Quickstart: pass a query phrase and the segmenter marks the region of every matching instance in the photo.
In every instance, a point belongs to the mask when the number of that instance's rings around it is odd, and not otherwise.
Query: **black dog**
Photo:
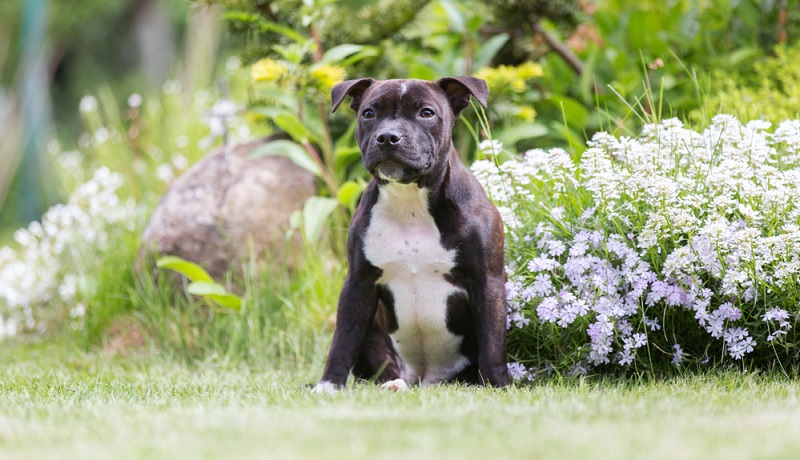
[[[431,384],[441,381],[456,381],[497,386],[507,386],[504,232],[499,214],[478,183],[461,161],[452,144],[451,131],[455,119],[474,96],[485,108],[489,89],[483,80],[469,77],[453,77],[436,81],[404,80],[377,81],[370,78],[345,81],[332,88],[333,112],[348,94],[352,99],[351,107],[358,113],[357,141],[367,170],[373,175],[352,220],[349,233],[348,251],[349,271],[340,295],[334,336],[324,373],[314,391],[328,391],[345,386],[350,372],[362,379],[376,378],[385,387],[399,389],[411,384]]]

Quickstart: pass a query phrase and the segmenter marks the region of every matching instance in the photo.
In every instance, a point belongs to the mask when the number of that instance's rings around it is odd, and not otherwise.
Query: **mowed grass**
[[[0,459],[91,458],[137,459],[142,458],[196,459],[205,458],[403,458],[484,459],[507,458],[797,458],[800,447],[800,404],[797,399],[799,382],[782,376],[735,372],[680,377],[658,382],[578,380],[552,380],[531,386],[499,390],[442,385],[397,393],[387,392],[368,384],[359,384],[333,396],[311,394],[306,386],[322,369],[299,369],[292,374],[264,372],[209,365],[186,366],[155,355],[121,358],[67,351],[54,345],[3,345],[0,349]]]

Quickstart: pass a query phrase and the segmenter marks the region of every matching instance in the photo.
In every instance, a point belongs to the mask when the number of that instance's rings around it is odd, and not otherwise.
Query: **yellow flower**
[[[488,67],[484,67],[477,71],[474,76],[478,78],[486,81],[491,89],[493,85],[491,84],[495,73],[494,69]]]
[[[525,91],[526,87],[525,80],[520,78],[515,78],[510,81],[510,88],[515,92],[520,93]]]
[[[504,88],[507,88],[514,92],[523,92],[526,88],[526,81],[542,75],[543,71],[540,65],[529,61],[517,66],[511,66],[501,65],[496,68],[482,68],[474,75],[478,78],[484,79],[491,88],[500,90]]]
[[[312,69],[310,73],[312,77],[316,82],[316,86],[322,91],[325,92],[329,91],[337,84],[343,81],[346,76],[346,72],[344,68],[338,66],[327,64],[323,64]]]
[[[527,106],[523,106],[518,108],[516,115],[519,118],[527,122],[531,122],[535,119],[536,113],[535,109],[531,107]]]
[[[543,76],[543,70],[541,66],[535,63],[529,61],[524,63],[517,67],[517,77],[528,80],[533,78]]]
[[[258,61],[251,66],[251,74],[252,80],[256,82],[271,81],[277,81],[287,75],[288,69],[284,63],[272,59],[267,58]]]

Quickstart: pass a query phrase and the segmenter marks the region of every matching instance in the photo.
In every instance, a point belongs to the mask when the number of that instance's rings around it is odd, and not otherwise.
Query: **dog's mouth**
[[[377,164],[374,169],[373,175],[386,182],[397,182],[407,184],[413,182],[423,175],[427,167],[420,168],[409,166],[394,160],[384,160]]]

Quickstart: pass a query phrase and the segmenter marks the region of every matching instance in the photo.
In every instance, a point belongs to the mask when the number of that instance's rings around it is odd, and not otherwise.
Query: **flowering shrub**
[[[516,379],[531,378],[539,372],[572,372],[623,370],[653,370],[661,366],[680,366],[743,361],[766,365],[785,364],[796,358],[795,335],[800,267],[800,202],[800,120],[785,121],[772,133],[768,122],[754,121],[744,125],[731,116],[718,115],[702,134],[686,128],[676,118],[645,126],[640,139],[617,138],[606,133],[595,134],[578,165],[564,149],[527,151],[521,161],[510,161],[497,165],[487,160],[474,163],[472,169],[500,210],[507,227],[507,253],[510,373]]]
[[[16,250],[9,247],[0,248],[0,339],[28,330],[35,330],[43,325],[39,322],[67,310],[72,318],[77,318],[85,315],[86,307],[81,301],[80,291],[90,290],[93,276],[103,259],[100,255],[109,250],[114,229],[120,227],[132,230],[136,205],[131,201],[121,202],[116,193],[122,185],[122,176],[103,167],[95,171],[92,178],[78,187],[67,204],[56,206],[48,210],[39,222],[33,222],[25,229],[16,230],[14,237],[19,246]]]

